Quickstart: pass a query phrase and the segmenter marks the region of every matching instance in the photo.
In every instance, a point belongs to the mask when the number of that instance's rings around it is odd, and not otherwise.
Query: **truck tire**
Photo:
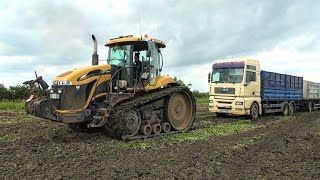
[[[312,102],[308,102],[308,111],[311,112],[312,112],[312,108],[313,110],[312,106]]]
[[[250,108],[250,115],[251,119],[255,121],[256,120],[258,119],[259,113],[259,105],[255,102],[253,103],[252,104]]]
[[[293,102],[290,102],[289,105],[289,109],[288,113],[290,116],[294,114],[294,110],[295,110]]]
[[[286,103],[285,103],[283,108],[282,115],[284,116],[288,116],[289,112],[289,105]]]

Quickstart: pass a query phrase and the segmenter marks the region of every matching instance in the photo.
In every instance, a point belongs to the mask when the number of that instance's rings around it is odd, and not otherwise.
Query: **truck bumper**
[[[214,96],[210,96],[209,99],[209,112],[220,113],[234,115],[248,115],[250,114],[250,110],[249,108],[245,108],[245,105],[244,98],[239,97],[229,98],[217,98]]]

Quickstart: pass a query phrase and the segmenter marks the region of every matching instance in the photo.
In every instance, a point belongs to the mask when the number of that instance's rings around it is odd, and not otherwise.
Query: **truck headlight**
[[[237,105],[243,105],[243,102],[240,102],[238,101],[234,104]]]
[[[57,93],[58,92],[60,95],[62,93],[62,89],[58,89]]]

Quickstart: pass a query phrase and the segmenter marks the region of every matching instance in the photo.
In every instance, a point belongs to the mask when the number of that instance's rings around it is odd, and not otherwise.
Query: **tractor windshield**
[[[131,46],[129,45],[125,45],[123,46],[118,46],[110,47],[109,51],[108,64],[119,66],[123,66],[127,63],[126,62],[130,60],[130,50]]]

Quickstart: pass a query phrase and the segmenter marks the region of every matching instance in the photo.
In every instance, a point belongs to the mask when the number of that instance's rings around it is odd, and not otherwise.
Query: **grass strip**
[[[0,101],[0,110],[21,110],[25,108],[25,101],[21,100],[16,100],[18,101]]]

